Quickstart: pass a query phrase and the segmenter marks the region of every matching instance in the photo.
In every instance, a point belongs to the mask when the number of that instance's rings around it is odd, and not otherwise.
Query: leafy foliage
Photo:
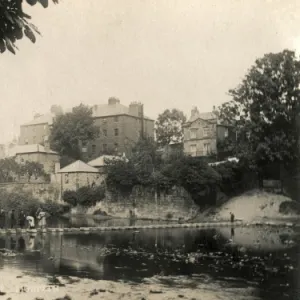
[[[21,173],[21,166],[16,162],[14,158],[7,158],[3,159],[0,159],[0,181],[1,183],[5,182],[9,182],[13,181],[13,177]]]
[[[92,109],[87,106],[81,104],[78,106],[73,108],[72,112],[70,113],[61,114],[57,115],[54,121],[50,136],[50,144],[52,149],[56,151],[61,155],[70,157],[74,159],[81,159],[80,142],[87,142],[94,139],[98,136],[99,132],[99,128],[95,126],[93,121],[92,114]]]
[[[23,210],[25,214],[34,215],[39,207],[40,208],[52,215],[56,216],[64,213],[69,210],[69,206],[59,204],[55,202],[49,200],[42,203],[36,199],[32,197],[31,193],[27,193],[23,191],[16,190],[12,192],[9,192],[3,189],[0,189],[0,208],[6,211],[10,211],[12,209],[19,211]]]
[[[267,54],[263,57],[257,60],[248,72],[240,85],[235,89],[228,91],[232,97],[232,101],[223,104],[220,108],[220,118],[224,121],[237,127],[238,133],[238,140],[236,144],[236,152],[245,164],[257,168],[262,167],[270,162],[288,162],[295,161],[299,158],[300,108],[300,92],[299,88],[300,80],[300,61],[296,57],[294,52],[285,49],[284,51],[276,54]]]
[[[36,179],[40,177],[46,177],[47,175],[44,170],[44,169],[43,165],[37,162],[31,161],[26,161],[25,163],[21,165],[21,175],[27,175],[28,177],[28,182],[33,175]]]
[[[165,146],[170,144],[170,142],[181,142],[183,138],[183,134],[182,125],[186,122],[186,118],[182,111],[175,109],[170,110],[168,109],[163,112],[163,113],[159,115],[157,120],[155,124],[156,133],[156,137],[157,141],[160,146]]]
[[[16,41],[22,39],[25,35],[31,42],[35,43],[36,39],[35,35],[36,33],[40,34],[36,26],[28,21],[32,18],[24,12],[22,6],[24,0],[0,0],[0,53],[6,52],[6,49],[15,54],[16,48],[17,50]],[[48,0],[26,0],[27,3],[34,6],[38,1],[45,9],[48,5]],[[58,3],[58,0],[51,0],[55,3]]]
[[[104,187],[100,186],[91,187],[85,186],[80,188],[76,191],[68,191],[70,190],[65,191],[63,195],[63,199],[64,201],[72,206],[75,206],[80,205],[85,207],[89,207],[94,205],[99,201],[103,200],[105,196],[105,191]]]

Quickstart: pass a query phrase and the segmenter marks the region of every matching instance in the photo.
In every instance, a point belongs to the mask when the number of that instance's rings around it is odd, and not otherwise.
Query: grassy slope
[[[287,218],[296,217],[296,214],[286,215],[279,213],[279,207],[282,202],[288,201],[292,201],[291,199],[285,196],[265,192],[256,190],[245,193],[237,197],[233,198],[221,206],[216,212],[215,219],[222,220],[229,220],[230,216],[230,212],[234,213],[236,219],[247,221],[251,221],[263,218],[274,219],[280,219]]]

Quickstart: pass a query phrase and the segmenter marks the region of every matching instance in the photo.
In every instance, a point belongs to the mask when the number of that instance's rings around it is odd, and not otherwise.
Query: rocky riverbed
[[[24,273],[20,271],[7,268],[0,271],[1,280],[0,289],[1,287],[0,299],[21,300],[65,300],[100,299],[115,300],[119,299],[144,300],[169,299],[209,300],[232,299],[259,299],[255,297],[256,292],[254,287],[237,288],[228,283],[211,281],[209,277],[198,275],[193,276],[161,277],[157,276],[147,279],[140,283],[127,282],[117,281],[119,282],[101,280],[81,279],[74,277],[39,277]]]

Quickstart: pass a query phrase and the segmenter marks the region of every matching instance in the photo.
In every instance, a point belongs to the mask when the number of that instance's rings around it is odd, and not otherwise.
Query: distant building
[[[61,169],[55,174],[55,178],[56,182],[60,184],[62,193],[67,190],[76,190],[81,187],[86,186],[92,186],[93,184],[97,185],[101,184],[104,180],[103,176],[100,175],[99,170],[79,160],[78,160]]]
[[[31,161],[39,163],[43,165],[44,169],[47,174],[51,174],[54,173],[56,164],[59,163],[60,158],[59,154],[51,150],[46,146],[45,147],[39,144],[33,144],[29,145],[20,145],[16,146],[13,148],[11,148],[9,153],[8,154],[9,157],[15,157],[16,161],[19,163],[24,163],[27,161]]]
[[[183,125],[184,135],[184,152],[189,155],[196,157],[207,156],[214,154],[218,154],[217,147],[218,141],[222,141],[230,135],[232,134],[232,127],[220,123],[217,114],[213,112],[200,113],[196,107],[192,109],[190,119]]]
[[[38,115],[30,122],[24,124],[20,126],[20,130],[19,145],[34,144],[42,144],[46,141],[48,141],[52,123],[53,125],[54,115],[52,114],[46,114],[44,115]]]
[[[154,120],[144,115],[143,103],[131,103],[128,107],[121,104],[119,99],[113,98],[109,98],[107,104],[94,105],[92,108],[93,112],[94,124],[100,128],[100,136],[95,140],[81,145],[81,149],[85,160],[90,160],[104,154],[119,154],[125,152],[127,155],[142,135],[152,138],[154,138]],[[47,115],[37,116],[35,119],[28,123],[21,125],[19,143],[20,145],[29,144],[34,144],[38,143],[43,144],[45,140],[47,141],[49,137],[54,118],[54,114],[45,114]]]

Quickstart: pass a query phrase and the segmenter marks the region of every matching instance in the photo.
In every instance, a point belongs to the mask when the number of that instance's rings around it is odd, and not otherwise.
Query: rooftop
[[[99,173],[98,169],[95,168],[87,164],[80,160],[78,160],[59,170],[57,173]]]
[[[87,163],[90,165],[94,167],[101,167],[106,165],[105,159],[106,160],[121,160],[123,159],[128,160],[123,156],[124,157],[109,155],[103,155]]]
[[[23,124],[22,126],[38,125],[41,124],[47,124],[51,125],[53,122],[54,117],[53,115],[49,113],[50,114],[45,114],[38,117],[29,122]]]
[[[18,154],[39,153],[56,154],[58,155],[58,153],[51,150],[49,150],[45,149],[45,147],[39,144],[29,144],[27,145],[17,145],[13,147],[9,150],[8,156],[14,156]]]

